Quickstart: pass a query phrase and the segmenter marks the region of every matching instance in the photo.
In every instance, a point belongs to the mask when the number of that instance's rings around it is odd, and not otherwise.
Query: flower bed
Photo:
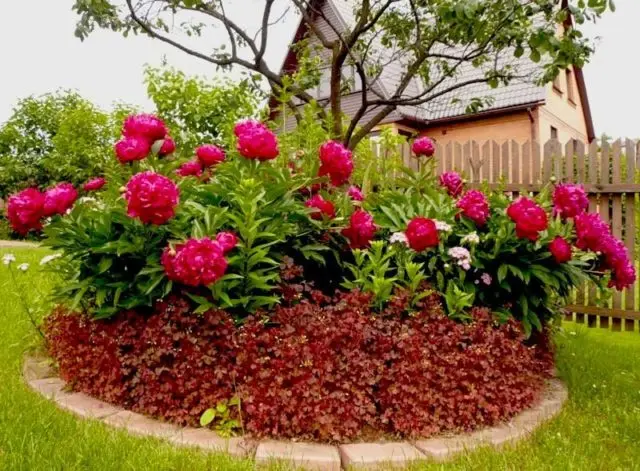
[[[464,325],[446,318],[435,297],[427,300],[421,311],[411,318],[400,317],[406,297],[393,298],[392,306],[379,315],[371,311],[370,296],[353,291],[330,301],[314,292],[305,301],[276,308],[268,325],[257,317],[236,328],[228,313],[212,310],[201,316],[193,316],[188,301],[175,297],[159,303],[150,316],[128,311],[106,322],[94,322],[84,317],[60,312],[48,319],[47,328],[52,355],[59,364],[61,377],[77,390],[132,410],[183,425],[197,425],[204,411],[233,396],[242,397],[242,413],[234,409],[233,418],[242,420],[245,431],[254,436],[330,441],[347,441],[384,436],[417,438],[448,430],[469,430],[507,420],[537,400],[553,363],[545,336],[532,346],[523,344],[524,333],[514,320],[497,327],[486,309],[473,309],[473,322]]]
[[[420,172],[409,171],[375,190],[365,173],[354,182],[355,153],[333,140],[311,149],[283,148],[267,125],[249,120],[235,126],[236,145],[204,144],[186,161],[173,156],[175,145],[161,119],[143,114],[125,120],[122,139],[114,146],[118,163],[110,174],[94,178],[78,190],[65,182],[43,192],[33,187],[9,198],[8,217],[18,232],[45,230],[44,243],[60,253],[50,264],[63,278],[56,294],[61,306],[47,322],[49,346],[65,378],[78,389],[128,407],[180,423],[198,422],[230,432],[243,428],[254,435],[349,441],[368,435],[424,436],[448,429],[468,429],[505,419],[532,403],[551,364],[547,338],[549,326],[576,286],[592,281],[601,289],[628,287],[637,276],[625,248],[597,214],[587,214],[588,200],[581,186],[562,183],[514,201],[508,195],[467,188],[461,176],[451,171],[436,178],[433,159],[434,145],[430,138],[417,138],[412,150],[423,161]]]

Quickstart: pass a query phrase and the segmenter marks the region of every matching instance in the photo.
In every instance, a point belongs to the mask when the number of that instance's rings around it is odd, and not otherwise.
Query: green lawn
[[[446,465],[422,463],[412,468],[423,470],[440,469],[615,470],[640,468],[640,335],[636,333],[612,333],[594,329],[589,330],[568,323],[567,332],[559,335],[558,369],[570,387],[570,400],[560,417],[543,427],[528,440],[517,446],[498,452],[487,449],[465,455]],[[27,389],[20,376],[22,358],[25,351],[37,345],[37,338],[20,308],[20,299],[15,296],[7,268],[0,264],[0,365],[0,470],[51,470],[228,470],[253,469],[253,463],[189,450],[178,450],[158,440],[135,438],[92,421],[81,420],[57,409],[54,405]],[[46,291],[50,285],[52,275],[40,273],[38,263],[46,251],[39,249],[0,249],[0,258],[7,252],[15,253],[19,263],[31,262],[29,272],[17,274],[29,289],[20,293],[24,299],[33,295],[32,288]]]

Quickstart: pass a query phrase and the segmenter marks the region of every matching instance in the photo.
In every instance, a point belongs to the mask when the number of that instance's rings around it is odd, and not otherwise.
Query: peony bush
[[[114,155],[121,164],[113,173],[88,180],[80,189],[64,182],[43,192],[33,187],[10,197],[6,214],[16,232],[45,231],[47,245],[62,253],[58,262],[64,281],[58,289],[58,300],[95,318],[106,318],[126,309],[151,309],[156,301],[176,292],[193,301],[195,313],[217,308],[226,310],[239,320],[256,313],[267,315],[281,300],[279,267],[286,257],[305,269],[307,280],[332,297],[335,289],[353,289],[374,293],[374,304],[384,309],[396,289],[409,289],[417,306],[425,286],[441,295],[449,317],[464,321],[473,307],[488,307],[502,322],[512,317],[521,322],[526,332],[543,329],[575,287],[587,281],[621,290],[633,283],[636,275],[626,249],[597,214],[587,213],[588,201],[581,185],[559,184],[535,196],[524,196],[512,201],[507,195],[466,188],[463,178],[453,171],[435,177],[433,166],[434,143],[426,136],[415,140],[412,149],[424,163],[419,173],[408,170],[390,186],[371,191],[365,181],[354,181],[354,153],[336,141],[327,141],[316,149],[280,150],[279,138],[264,124],[253,119],[237,123],[234,132],[236,140],[225,149],[206,142],[194,149],[192,158],[185,160],[172,157],[175,145],[164,122],[153,114],[131,115],[123,122],[122,139],[114,145]]]

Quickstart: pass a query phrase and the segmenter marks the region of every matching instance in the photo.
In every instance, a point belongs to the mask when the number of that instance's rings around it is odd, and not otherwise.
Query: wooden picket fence
[[[463,174],[471,186],[487,185],[491,188],[499,188],[515,195],[537,193],[555,177],[556,182],[573,182],[583,184],[589,195],[590,211],[598,211],[603,219],[611,224],[614,235],[624,241],[638,269],[638,251],[636,247],[636,210],[639,206],[640,187],[637,176],[640,166],[640,142],[631,140],[609,142],[604,140],[586,145],[577,141],[570,141],[564,145],[556,140],[551,140],[542,146],[536,142],[518,143],[514,141],[452,142],[436,147],[437,173],[454,170]],[[566,319],[586,324],[590,327],[599,327],[618,331],[625,330],[630,331],[637,330],[636,321],[640,319],[640,282],[636,281],[634,286],[621,292],[616,291],[610,299],[600,299],[595,289],[586,287],[577,291],[572,304],[566,307]],[[399,149],[404,165],[417,169],[421,162],[412,155],[408,144],[404,143]]]

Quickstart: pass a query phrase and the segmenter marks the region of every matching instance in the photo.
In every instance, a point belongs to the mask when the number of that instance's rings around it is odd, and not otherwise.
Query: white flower
[[[476,232],[473,232],[463,237],[461,243],[465,244],[466,243],[473,245],[477,244],[480,242],[480,238]]]
[[[10,265],[11,263],[16,261],[14,254],[8,253],[3,256],[2,261],[4,265]]]
[[[85,196],[78,199],[78,202],[82,204],[90,203],[94,203],[98,201],[96,198],[87,196]]]
[[[404,232],[397,232],[392,234],[389,240],[391,244],[398,243],[405,244],[403,245],[408,245],[408,240]]]
[[[40,262],[40,265],[45,265],[58,258],[62,256],[61,254],[51,254],[53,255],[48,255],[42,258]]]
[[[448,255],[457,260],[457,265],[461,266],[467,272],[471,267],[471,254],[466,248],[462,247],[454,247],[448,250]]]
[[[28,270],[30,265],[27,263],[23,263],[19,265],[18,266],[17,268],[23,272]]]
[[[451,225],[445,222],[441,221],[435,220],[436,229],[439,231],[444,232],[450,232],[452,229]]]

